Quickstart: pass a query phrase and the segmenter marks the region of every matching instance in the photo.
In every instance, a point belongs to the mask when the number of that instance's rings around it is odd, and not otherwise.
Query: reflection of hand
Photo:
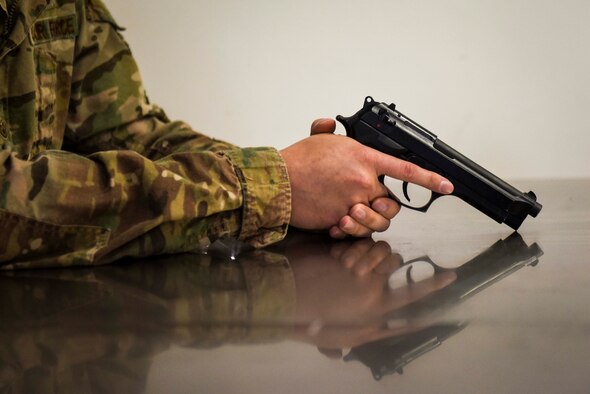
[[[395,216],[399,207],[388,205],[382,213],[377,214],[380,203],[386,202],[387,190],[378,180],[378,176],[383,175],[417,184],[443,194],[450,193],[453,188],[449,181],[436,173],[428,171],[410,163],[382,153],[365,146],[350,138],[328,133],[319,133],[300,141],[282,150],[281,154],[286,164],[291,184],[292,202],[291,225],[299,228],[316,230],[329,229],[334,237],[342,237],[346,234],[358,236],[369,236],[374,229],[382,230],[386,228],[389,222],[389,218]]]
[[[292,264],[297,294],[296,319],[305,324],[312,322],[310,330],[308,326],[295,330],[298,339],[327,348],[335,348],[350,347],[378,339],[401,334],[413,329],[407,326],[399,327],[387,327],[383,320],[385,316],[406,305],[414,302],[450,284],[456,277],[454,273],[448,272],[436,275],[423,281],[391,290],[388,285],[389,276],[403,264],[401,257],[391,252],[390,247],[384,242],[374,242],[368,238],[354,242],[341,242],[334,244],[330,251],[300,259],[289,258]],[[314,329],[314,324],[321,328]]]

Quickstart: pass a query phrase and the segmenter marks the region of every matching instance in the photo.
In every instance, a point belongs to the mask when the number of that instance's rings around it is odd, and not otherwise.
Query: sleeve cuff
[[[250,244],[255,247],[262,247],[281,240],[286,235],[291,214],[291,189],[286,166],[278,151],[273,148],[256,148],[233,149],[224,152],[233,164],[242,187],[243,205],[242,222],[239,239]]]

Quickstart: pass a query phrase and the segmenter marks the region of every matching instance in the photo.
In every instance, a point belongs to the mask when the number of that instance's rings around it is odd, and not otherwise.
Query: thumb
[[[311,126],[310,135],[325,133],[334,133],[336,127],[335,120],[330,118],[321,118],[313,121]]]

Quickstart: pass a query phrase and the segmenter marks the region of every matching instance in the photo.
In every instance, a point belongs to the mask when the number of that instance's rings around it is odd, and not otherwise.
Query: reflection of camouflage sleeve
[[[152,358],[173,345],[208,348],[229,343],[260,343],[284,339],[291,329],[288,324],[276,324],[288,321],[294,310],[295,291],[291,268],[285,256],[258,251],[236,261],[222,262],[212,260],[210,256],[187,254],[154,260],[148,264],[134,263],[115,265],[95,270],[55,270],[4,272],[0,274],[0,314],[3,318],[0,324],[0,393],[33,392],[123,392],[127,393],[142,392]]]
[[[236,236],[256,246],[262,246],[279,240],[284,236],[290,215],[290,188],[285,166],[278,152],[272,148],[240,148],[203,136],[180,122],[170,122],[161,110],[147,101],[137,67],[126,44],[118,33],[119,29],[100,0],[57,0],[46,8],[46,1],[19,2],[12,32],[2,45],[0,52],[0,79],[8,82],[0,88],[0,262],[15,267],[102,264],[127,255],[139,256],[192,250],[219,237]]]

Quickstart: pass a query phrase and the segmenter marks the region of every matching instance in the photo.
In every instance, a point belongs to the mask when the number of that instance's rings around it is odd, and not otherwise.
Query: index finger
[[[454,188],[451,182],[444,177],[434,172],[422,168],[417,165],[407,161],[375,151],[375,168],[379,175],[383,175],[422,186],[428,189],[441,194],[449,194],[453,192]]]

